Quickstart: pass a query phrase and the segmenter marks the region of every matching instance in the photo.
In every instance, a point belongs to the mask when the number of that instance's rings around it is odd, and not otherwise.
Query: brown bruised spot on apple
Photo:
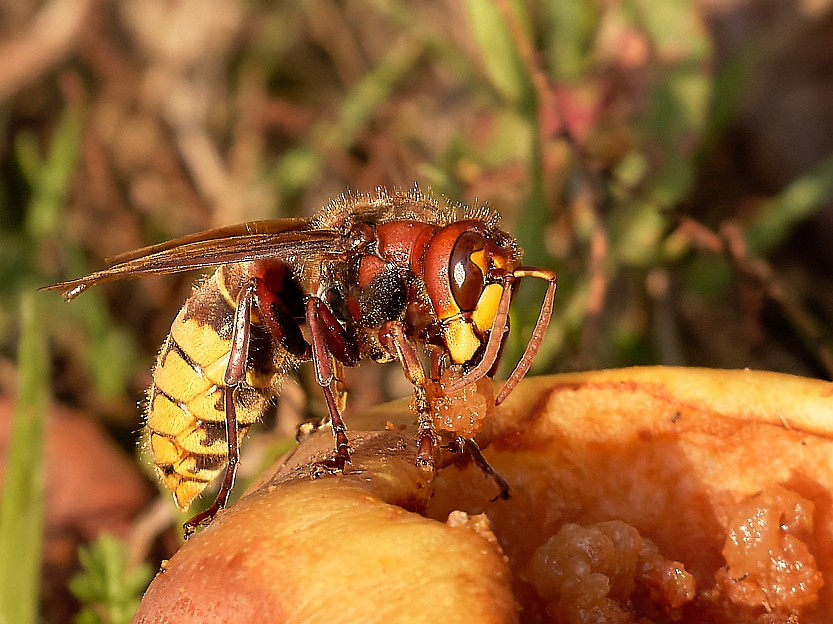
[[[332,437],[325,429],[310,436],[213,524],[184,545],[150,587],[135,622],[351,621],[536,622],[828,622],[833,601],[833,384],[772,373],[665,368],[639,368],[527,379],[488,421],[491,444],[484,453],[513,489],[509,501],[492,501],[495,483],[472,465],[445,467],[431,483],[415,465],[413,417],[404,401],[349,416],[354,459],[344,475],[325,471],[319,462],[331,453]]]

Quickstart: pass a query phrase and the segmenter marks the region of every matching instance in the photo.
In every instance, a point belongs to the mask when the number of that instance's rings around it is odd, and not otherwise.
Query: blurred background
[[[418,186],[451,200],[495,206],[525,251],[525,264],[555,269],[560,277],[554,317],[533,374],[644,364],[758,368],[831,379],[833,299],[833,3],[829,0],[311,0],[0,0],[0,463],[5,479],[0,514],[0,613],[10,622],[126,622],[151,574],[178,546],[178,523],[169,494],[160,494],[134,447],[152,362],[196,276],[183,274],[114,283],[91,291],[69,305],[36,288],[106,266],[106,257],[207,228],[255,219],[306,216],[347,190]],[[244,447],[243,476],[254,474],[292,442],[298,422],[323,412],[313,378],[303,369],[272,416]],[[350,410],[410,392],[400,370],[371,364],[349,371]],[[539,310],[543,288],[524,285],[513,308],[510,365],[523,348]]]

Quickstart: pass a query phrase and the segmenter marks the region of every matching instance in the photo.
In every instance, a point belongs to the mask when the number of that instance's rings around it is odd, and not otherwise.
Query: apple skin
[[[783,487],[803,500],[814,523],[802,538],[826,582],[802,609],[802,622],[823,622],[833,602],[833,384],[776,373],[657,367],[642,367],[526,379],[495,413],[478,439],[489,461],[512,487],[510,500],[495,500],[496,483],[472,465],[442,453],[436,477],[415,467],[414,418],[404,400],[348,416],[353,461],[342,474],[322,467],[332,452],[332,436],[326,428],[313,433],[261,477],[237,503],[185,544],[151,585],[133,622],[506,622],[538,620],[547,608],[531,589],[530,564],[536,550],[568,522],[583,525],[619,519],[632,526],[670,561],[680,561],[695,577],[699,596],[675,615],[683,622],[701,621],[726,602],[714,588],[727,564],[724,557],[737,516],[761,492],[780,492]],[[758,604],[738,606],[752,614]]]
[[[327,430],[314,433],[265,475],[235,505],[217,515],[212,523],[185,543],[152,582],[133,621],[178,623],[291,622],[517,622],[518,607],[511,590],[507,561],[484,519],[456,513],[445,523],[420,516],[428,506],[433,475],[416,468],[411,429],[382,420],[380,431],[351,429],[352,462],[344,473],[326,470],[321,463],[332,453],[332,437]],[[412,419],[405,405],[398,406],[400,420]]]

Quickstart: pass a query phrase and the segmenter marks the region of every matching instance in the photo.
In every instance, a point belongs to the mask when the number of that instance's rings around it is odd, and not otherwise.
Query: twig
[[[140,514],[133,524],[130,532],[126,539],[129,555],[129,559],[132,566],[136,566],[141,562],[147,560],[153,544],[161,533],[173,525],[175,518],[173,507],[168,499],[158,498]]]
[[[793,303],[792,299],[772,268],[763,258],[749,254],[742,230],[735,222],[727,221],[721,225],[719,234],[686,217],[676,232],[696,247],[725,255],[739,275],[759,290],[763,296],[777,306],[784,318],[824,371],[828,379],[833,380],[833,355],[829,349],[824,346],[824,332],[813,319]]]
[[[580,338],[578,354],[575,361],[576,368],[581,369],[592,368],[594,363],[593,349],[599,326],[599,321],[606,299],[608,280],[606,272],[606,263],[609,246],[608,233],[593,203],[593,212],[594,222],[590,240],[590,252],[588,264],[588,272],[590,276],[590,289],[587,303],[585,320]]]
[[[545,145],[548,139],[554,136],[562,129],[563,124],[560,113],[556,118],[547,114],[558,111],[557,103],[545,72],[541,66],[531,42],[526,35],[511,6],[509,0],[496,0],[497,6],[505,20],[520,55],[522,62],[530,77],[535,90],[538,101],[537,109],[538,115],[538,128],[541,147]]]

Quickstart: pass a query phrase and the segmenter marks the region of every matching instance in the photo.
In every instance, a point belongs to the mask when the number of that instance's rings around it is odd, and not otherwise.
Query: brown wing
[[[301,231],[309,228],[309,220],[301,218],[286,218],[282,219],[253,221],[212,229],[188,235],[153,245],[123,253],[106,260],[107,263],[113,265],[164,251],[190,243],[223,239],[238,236],[265,234],[277,234],[292,231]]]
[[[281,259],[289,261],[319,255],[338,255],[346,253],[350,244],[338,232],[330,230],[303,230],[309,225],[307,221],[295,219],[254,222],[208,231],[184,237],[118,256],[119,263],[107,269],[76,279],[59,283],[42,288],[42,290],[62,290],[65,301],[70,301],[90,287],[108,281],[158,274],[165,274],[185,271],[223,264],[268,259]]]

